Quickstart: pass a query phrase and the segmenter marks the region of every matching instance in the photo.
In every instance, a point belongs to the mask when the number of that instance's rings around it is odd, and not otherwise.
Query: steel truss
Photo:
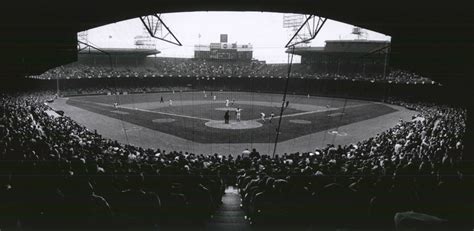
[[[314,39],[321,29],[325,23],[327,19],[328,18],[319,17],[315,15],[305,15],[306,19],[304,22],[295,33],[285,46],[285,48],[287,48],[295,46],[299,44],[306,43]],[[307,34],[309,34],[309,37],[304,36],[303,30],[307,30]],[[315,18],[318,17],[317,19]]]
[[[79,52],[88,48],[90,52],[90,49],[96,50],[108,56],[109,60],[110,67],[111,69],[113,68],[112,61],[112,57],[110,53],[99,48],[88,43],[83,42],[78,40],[77,49],[78,47],[78,52]],[[85,47],[81,47],[82,44]]]
[[[141,16],[140,19],[151,37],[179,46],[183,46],[182,45],[181,43],[171,31],[168,26],[164,23],[160,16],[162,15],[160,14],[152,14],[154,15]],[[165,33],[163,36],[163,27],[165,29]],[[167,39],[168,36],[171,36],[171,39]]]

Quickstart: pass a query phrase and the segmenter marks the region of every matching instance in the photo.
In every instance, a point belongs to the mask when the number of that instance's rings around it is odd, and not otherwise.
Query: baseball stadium
[[[457,34],[446,24],[464,28],[464,23],[440,23],[436,15],[445,8],[433,3],[425,13],[401,6],[393,6],[399,13],[385,12],[380,4],[369,3],[367,8],[351,2],[344,11],[334,3],[276,2],[271,7],[248,2],[187,4],[179,1],[152,7],[138,1],[135,6],[101,3],[93,10],[84,6],[74,9],[58,1],[50,9],[30,10],[37,22],[23,18],[12,24],[0,22],[4,31],[13,31],[0,38],[0,46],[5,52],[0,63],[0,119],[0,230],[282,230],[473,230],[473,205],[472,131],[468,94],[470,73],[467,34]],[[108,15],[94,14],[104,9],[115,9]],[[436,29],[446,31],[451,36],[435,33]],[[467,13],[459,9],[457,19]],[[60,20],[63,11],[70,16]],[[364,12],[367,19],[356,18]]]

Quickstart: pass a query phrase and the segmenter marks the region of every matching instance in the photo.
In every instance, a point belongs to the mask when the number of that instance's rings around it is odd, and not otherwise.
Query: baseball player
[[[242,109],[238,108],[236,110],[236,120],[240,122],[241,118],[241,113]]]

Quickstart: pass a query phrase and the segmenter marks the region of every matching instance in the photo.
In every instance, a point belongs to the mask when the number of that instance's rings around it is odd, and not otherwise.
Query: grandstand
[[[298,47],[293,50],[288,48],[287,52],[299,55],[301,56],[301,63],[310,65],[314,69],[324,70],[325,72],[342,73],[361,73],[362,75],[379,74],[383,75],[383,73],[386,68],[387,63],[385,59],[389,52],[390,42],[384,41],[354,40],[329,40],[324,47]]]
[[[335,3],[317,3],[302,7],[287,3],[251,8],[313,13],[319,5],[318,12],[393,34],[390,53],[384,48],[390,43],[365,40],[328,40],[325,47],[292,47],[287,50],[288,63],[270,64],[247,55],[242,59],[221,45],[228,43],[223,35],[216,56],[198,54],[193,58],[158,57],[156,49],[131,48],[107,49],[92,47],[75,49],[66,37],[92,25],[96,26],[122,18],[151,13],[151,5],[137,3],[135,7],[97,3],[96,10],[118,8],[109,15],[96,16],[80,7],[73,9],[60,5],[71,14],[60,23],[53,22],[57,14],[39,8],[38,23],[38,44],[23,38],[15,47],[19,53],[12,56],[10,62],[0,62],[6,69],[1,71],[21,78],[0,79],[0,229],[39,230],[332,230],[473,230],[473,187],[471,110],[464,80],[455,77],[463,76],[465,60],[439,67],[436,60],[452,58],[450,46],[441,46],[439,53],[429,51],[429,46],[417,47],[402,41],[445,41],[443,34],[433,39],[431,29],[442,28],[444,24],[427,20],[440,12],[428,6],[420,23],[421,7],[393,6],[413,21],[390,21],[392,13],[371,12],[364,20],[353,18],[363,12],[358,3],[347,3],[343,9]],[[163,11],[192,10],[212,6],[206,0],[198,5],[187,5],[179,1],[162,6]],[[249,9],[250,2],[218,3],[210,9]],[[29,34],[16,29],[6,39]],[[159,14],[155,14],[161,26],[171,33]],[[292,63],[294,54],[303,56],[300,64]],[[147,28],[152,38],[166,40],[151,30]],[[24,28],[24,23],[19,21],[7,27]],[[381,10],[379,3],[366,8]],[[462,40],[451,34],[449,42]],[[5,45],[0,35],[0,49]]]
[[[86,65],[101,65],[126,66],[139,65],[145,63],[147,56],[156,55],[160,53],[157,49],[133,48],[102,48],[99,50],[87,48],[79,51],[78,54],[78,63]]]
[[[131,76],[136,77],[174,77],[238,78],[244,77],[251,78],[283,78],[286,76],[289,64],[267,64],[263,62],[254,61],[250,62],[222,60],[210,60],[186,58],[148,57],[130,55],[129,58],[114,56],[110,59],[106,54],[83,57],[77,62],[56,68],[37,76],[30,76],[31,78],[44,79],[98,78],[111,77],[127,77]],[[430,79],[411,72],[400,70],[387,68],[387,73],[383,72],[384,68],[384,64],[376,63],[369,64],[357,62],[353,62],[347,63],[343,61],[329,62],[323,61],[319,63],[311,63],[293,64],[291,77],[296,78],[315,79],[345,80],[386,82],[393,83],[422,84],[435,83]]]

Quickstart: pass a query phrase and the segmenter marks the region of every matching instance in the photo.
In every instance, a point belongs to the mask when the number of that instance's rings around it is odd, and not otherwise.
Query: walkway
[[[245,215],[243,211],[240,207],[240,196],[237,190],[231,186],[226,189],[225,193],[222,199],[223,204],[220,207],[214,214],[213,218],[212,218],[207,226],[207,230],[214,231],[228,230],[243,231],[251,230],[249,223],[244,219]]]

